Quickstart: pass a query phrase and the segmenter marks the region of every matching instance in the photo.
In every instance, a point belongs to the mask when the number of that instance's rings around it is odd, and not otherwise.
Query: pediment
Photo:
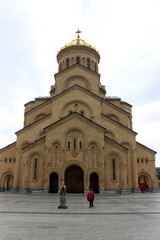
[[[52,131],[52,130],[60,127],[64,129],[75,128],[81,128],[83,132],[84,131],[87,131],[88,129],[96,131],[98,131],[104,134],[106,130],[105,128],[91,120],[83,116],[76,112],[74,112],[53,123],[44,128],[44,130],[46,133],[47,135],[47,132]]]
[[[63,91],[58,94],[57,95],[52,97],[51,100],[54,101],[54,99],[61,98],[61,97],[70,93],[74,91],[75,90],[79,90],[77,91],[82,92],[86,94],[87,95],[92,96],[90,97],[95,98],[99,100],[100,101],[102,100],[101,97],[100,97],[92,92],[81,86],[77,84],[74,85]]]
[[[100,78],[100,74],[92,70],[87,68],[84,66],[80,64],[75,64],[71,66],[70,67],[63,70],[59,72],[54,75],[55,76],[55,80],[56,79],[61,76],[61,78],[64,74],[66,77],[66,73],[68,77],[68,75],[75,76],[75,72],[77,74],[78,71],[79,75],[83,75],[85,74],[88,78],[90,74],[91,74],[99,78]]]

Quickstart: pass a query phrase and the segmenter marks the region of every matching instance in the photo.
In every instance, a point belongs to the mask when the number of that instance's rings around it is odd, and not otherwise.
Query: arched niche
[[[76,75],[78,76],[71,77],[65,81],[65,88],[68,88],[75,85],[78,85],[84,88],[89,89],[90,89],[90,85],[89,83],[84,77],[80,76]]]
[[[107,116],[115,121],[119,122],[120,124],[120,120],[118,116],[114,114],[107,114]]]
[[[138,179],[138,184],[141,191],[141,192],[145,192],[149,191],[149,190],[152,186],[151,187],[151,182],[150,178],[148,174],[144,172],[143,172],[139,174]]]
[[[13,186],[14,177],[13,173],[8,172],[4,174],[3,177],[3,191],[10,191],[10,190]]]
[[[115,139],[114,140],[116,139],[115,135],[112,131],[108,130],[105,132],[105,136],[106,136],[111,139]]]
[[[41,113],[37,115],[36,115],[34,119],[34,121],[36,121],[46,116],[46,114],[45,113]]]
[[[94,115],[92,108],[88,105],[90,104],[88,104],[82,100],[75,99],[74,101],[70,101],[64,105],[63,106],[60,112],[60,118],[72,113],[72,112],[76,112],[83,116],[84,116],[91,119],[92,117],[93,119]]]
[[[59,178],[58,173],[54,172],[52,172],[49,177],[49,193],[57,193],[58,192],[58,188]]]
[[[92,188],[95,193],[99,193],[99,175],[95,172],[94,172],[90,174],[90,188]]]
[[[28,141],[24,141],[20,144],[20,148],[22,148],[30,144],[32,142]]]

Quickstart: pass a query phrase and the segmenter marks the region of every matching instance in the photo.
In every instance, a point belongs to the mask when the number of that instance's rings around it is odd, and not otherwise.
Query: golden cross
[[[75,33],[79,34],[77,36],[77,38],[80,38],[79,32],[80,33],[82,32],[78,29]]]

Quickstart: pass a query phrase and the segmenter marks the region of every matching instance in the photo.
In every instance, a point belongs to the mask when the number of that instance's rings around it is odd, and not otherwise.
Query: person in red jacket
[[[92,188],[91,187],[90,191],[88,191],[87,195],[87,199],[89,202],[89,206],[90,208],[95,206],[93,206],[94,196],[94,192]]]

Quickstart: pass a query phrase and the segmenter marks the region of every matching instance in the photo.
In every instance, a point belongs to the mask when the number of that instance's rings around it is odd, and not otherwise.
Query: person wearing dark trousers
[[[89,208],[94,207],[93,205],[94,199],[94,192],[92,188],[91,187],[90,191],[88,191],[87,195],[87,199],[89,202]]]

